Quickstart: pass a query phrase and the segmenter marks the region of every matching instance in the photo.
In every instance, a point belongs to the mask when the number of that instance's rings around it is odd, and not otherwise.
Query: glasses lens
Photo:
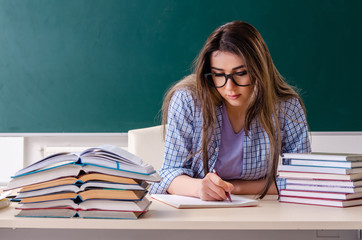
[[[233,78],[237,85],[246,86],[244,85],[249,85],[251,83],[250,80],[250,79],[246,73],[247,72],[241,72],[239,73],[240,72],[233,74]]]
[[[224,85],[225,83],[225,75],[223,74],[215,74],[215,73],[210,76],[212,76],[211,79],[214,83],[215,87],[220,87]]]

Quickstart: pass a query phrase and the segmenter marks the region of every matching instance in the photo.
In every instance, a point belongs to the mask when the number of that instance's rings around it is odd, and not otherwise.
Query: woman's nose
[[[232,89],[236,87],[237,87],[232,80],[231,76],[229,77],[228,78],[225,85],[225,89],[228,89],[226,90],[231,89]]]

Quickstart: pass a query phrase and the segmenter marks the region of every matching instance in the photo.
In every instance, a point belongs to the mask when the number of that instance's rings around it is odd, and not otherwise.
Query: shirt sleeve
[[[297,98],[293,98],[281,103],[280,117],[282,144],[282,153],[298,153],[311,152],[311,147],[310,142],[308,125],[304,111],[298,99]],[[277,178],[277,185],[279,189],[285,189],[285,179],[281,178]],[[283,165],[288,165],[289,161],[283,159]]]
[[[167,189],[174,178],[180,175],[187,175],[193,177],[194,174],[190,166],[185,163],[189,155],[192,151],[192,142],[194,130],[194,112],[195,104],[191,95],[191,93],[186,90],[177,90],[171,99],[168,112],[168,123],[165,141],[165,151],[163,163],[159,173],[162,178],[161,183],[153,183],[149,191],[151,194],[156,193],[167,193]]]

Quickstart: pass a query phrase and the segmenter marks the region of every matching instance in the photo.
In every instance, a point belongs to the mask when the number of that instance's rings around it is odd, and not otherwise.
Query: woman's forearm
[[[230,193],[235,194],[255,195],[256,195],[261,193],[263,190],[267,180],[263,179],[259,180],[234,180],[228,181],[233,184],[234,188],[232,192]],[[267,194],[276,195],[278,194],[277,188],[274,182],[270,187],[267,193]]]
[[[192,178],[186,175],[182,175],[178,176],[172,181],[167,190],[168,193],[173,194],[188,196],[199,197],[199,188],[201,179]]]
[[[225,200],[227,197],[226,192],[230,192],[234,189],[232,184],[221,179],[217,174],[213,173],[209,173],[202,179],[192,178],[186,175],[181,175],[176,177],[171,183],[167,189],[168,193],[173,194],[189,196],[197,197],[203,200]]]

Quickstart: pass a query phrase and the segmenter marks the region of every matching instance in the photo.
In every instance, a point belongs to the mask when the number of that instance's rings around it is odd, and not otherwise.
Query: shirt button
[[[219,150],[219,148],[216,148],[215,151],[218,152]]]

